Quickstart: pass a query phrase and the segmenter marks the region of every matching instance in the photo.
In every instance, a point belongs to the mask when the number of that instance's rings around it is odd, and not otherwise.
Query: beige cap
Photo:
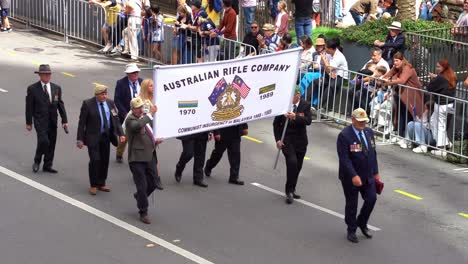
[[[358,121],[363,122],[361,121],[369,122],[369,119],[365,110],[361,108],[356,108],[352,113],[352,117],[353,117]]]
[[[104,85],[96,85],[96,87],[94,89],[94,94],[96,95],[101,94],[105,92],[107,92],[108,87]]]
[[[322,38],[317,38],[315,42],[316,47],[318,45],[325,45],[325,40]]]
[[[388,29],[399,30],[401,31],[401,23],[397,21],[393,21],[395,22],[392,22],[390,26],[387,27]]]
[[[144,104],[143,100],[139,97],[135,97],[137,98],[133,98],[130,103],[131,109],[134,109],[142,107]]]
[[[262,30],[265,31],[274,31],[275,29],[274,25],[267,23],[265,25],[264,23]]]

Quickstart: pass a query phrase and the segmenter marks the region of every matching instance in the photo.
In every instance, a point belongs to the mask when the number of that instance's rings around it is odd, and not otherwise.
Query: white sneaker
[[[445,157],[446,157],[447,153],[445,150],[432,150],[431,153],[432,154],[436,156]]]
[[[117,46],[113,48],[111,52],[113,54],[120,53],[121,52],[121,48]]]
[[[409,148],[408,147],[408,144],[403,140],[398,142],[400,143],[399,144],[400,148],[405,149]]]
[[[421,145],[417,147],[412,150],[413,152],[418,153],[426,153],[427,151],[427,146]]]
[[[390,143],[397,143],[399,139],[398,137],[393,137],[390,139]]]
[[[111,45],[110,43],[106,45],[102,51],[103,53],[107,53],[108,51],[112,49],[112,43]]]

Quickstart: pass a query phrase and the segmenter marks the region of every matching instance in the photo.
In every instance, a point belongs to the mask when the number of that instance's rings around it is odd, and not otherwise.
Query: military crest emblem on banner
[[[236,118],[240,116],[244,110],[244,106],[240,104],[241,99],[245,99],[248,95],[250,91],[250,87],[248,87],[244,81],[240,77],[236,75],[233,80],[229,85],[224,78],[220,79],[217,83],[211,94],[208,99],[213,106],[217,105],[216,106],[216,110],[211,115],[213,121],[224,121]]]

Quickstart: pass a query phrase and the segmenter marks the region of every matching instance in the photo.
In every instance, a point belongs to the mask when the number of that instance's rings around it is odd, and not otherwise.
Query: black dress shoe
[[[357,237],[355,232],[348,232],[347,237],[348,240],[353,243],[358,243],[359,241]]]
[[[58,171],[52,168],[43,168],[44,173],[45,172],[52,173],[56,174],[54,173],[58,173]]]
[[[294,199],[301,199],[301,196],[293,192],[292,195]]]
[[[359,227],[363,235],[367,238],[371,239],[373,236],[370,232],[370,230],[366,227]]]
[[[211,170],[208,170],[206,166],[204,169],[205,176],[206,175],[208,177],[212,176],[211,175]]]
[[[39,163],[34,163],[32,167],[33,172],[36,173],[39,169]]]
[[[164,189],[161,182],[157,182],[155,186],[157,188],[155,189],[162,190]]]
[[[151,222],[147,215],[140,215],[140,221],[146,224],[151,224]]]
[[[121,156],[116,156],[116,162],[119,163],[123,163],[123,157]]]
[[[244,185],[244,182],[240,180],[236,179],[237,180],[229,180],[230,185],[231,184],[240,185]]]
[[[207,185],[206,183],[202,181],[200,181],[192,183],[197,186],[205,188],[208,187],[208,183]]]
[[[286,196],[286,200],[284,201],[288,204],[292,204],[294,200],[292,195],[291,193],[287,193]]]
[[[175,173],[175,178],[176,182],[180,183],[181,179],[181,173],[178,173],[177,169]]]

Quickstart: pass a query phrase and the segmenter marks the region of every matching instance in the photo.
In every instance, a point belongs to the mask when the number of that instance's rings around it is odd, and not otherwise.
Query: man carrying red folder
[[[338,136],[337,143],[337,151],[339,158],[339,178],[342,184],[346,200],[345,211],[345,221],[347,225],[347,239],[354,243],[359,242],[355,232],[359,227],[364,236],[370,239],[372,235],[367,227],[368,221],[376,202],[376,192],[381,193],[384,184],[380,181],[374,135],[372,130],[365,125],[369,121],[365,109],[359,108],[352,112],[352,125],[344,128]],[[356,218],[357,212],[358,202],[359,192],[365,201],[358,216]]]

